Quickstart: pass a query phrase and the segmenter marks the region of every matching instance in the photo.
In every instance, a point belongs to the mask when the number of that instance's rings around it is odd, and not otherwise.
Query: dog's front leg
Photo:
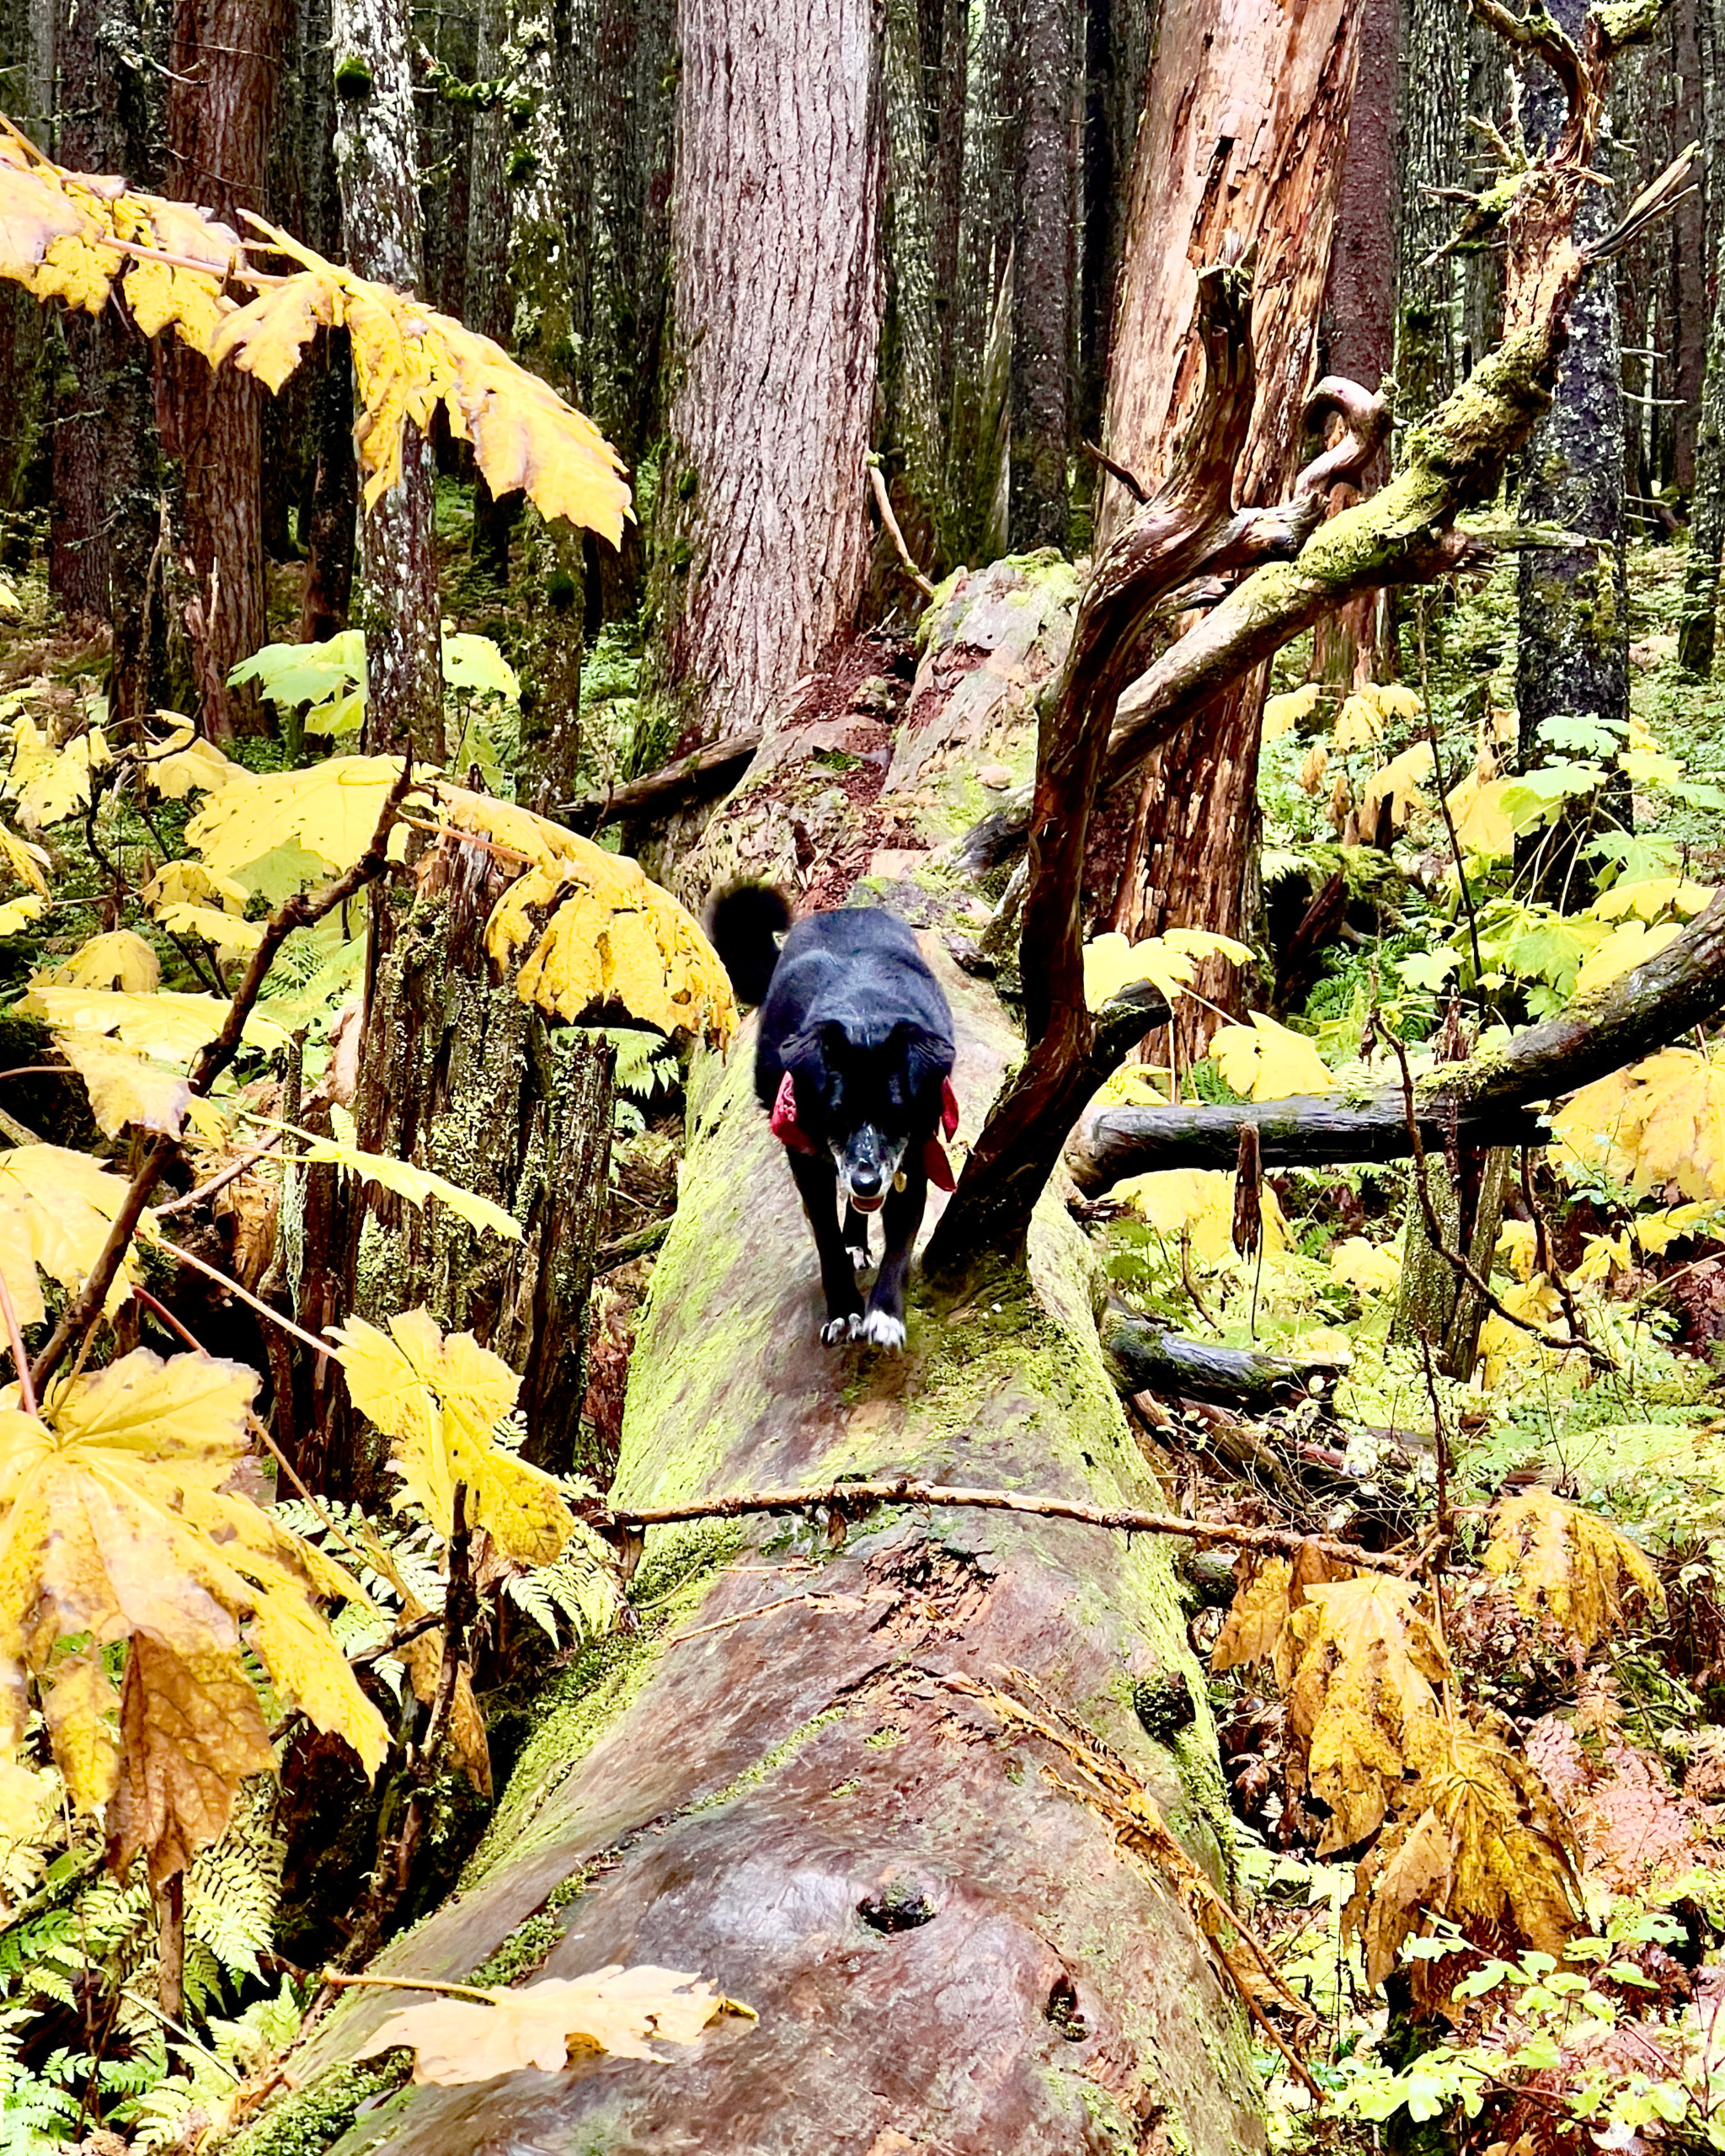
[[[856,1282],[852,1260],[840,1230],[837,1206],[837,1179],[831,1164],[816,1156],[789,1150],[786,1155],[817,1245],[828,1316],[820,1332],[824,1344],[836,1344],[857,1337],[862,1302]]]
[[[885,1251],[860,1329],[860,1337],[875,1346],[895,1350],[903,1347],[907,1335],[904,1318],[905,1291],[916,1237],[921,1222],[927,1200],[927,1178],[920,1166],[905,1167],[905,1188],[889,1194],[882,1213]]]

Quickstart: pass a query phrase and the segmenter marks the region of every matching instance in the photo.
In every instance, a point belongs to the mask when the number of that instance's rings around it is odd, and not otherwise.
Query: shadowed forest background
[[[1725,8],[1714,0],[0,0],[0,2156],[53,2149],[975,2152],[1725,2148],[1725,679],[1715,665],[1725,501]],[[907,919],[954,1010],[958,1188],[932,1203],[903,1354],[824,1348],[808,1228],[750,1080],[753,1034],[700,924],[738,880]]]

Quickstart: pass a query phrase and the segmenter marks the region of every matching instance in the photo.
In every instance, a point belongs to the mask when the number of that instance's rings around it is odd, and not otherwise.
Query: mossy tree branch
[[[1557,66],[1570,109],[1554,151],[1527,169],[1505,216],[1505,334],[1473,375],[1410,437],[1406,468],[1386,488],[1327,522],[1318,522],[1327,488],[1363,470],[1388,422],[1381,405],[1352,385],[1327,385],[1348,425],[1343,442],[1302,473],[1293,502],[1275,510],[1232,511],[1232,474],[1252,414],[1249,293],[1245,268],[1210,268],[1200,280],[1196,326],[1207,368],[1199,407],[1167,481],[1103,553],[1081,598],[1068,659],[1040,724],[1021,944],[1030,1054],[978,1137],[956,1194],[932,1236],[925,1261],[932,1275],[956,1280],[988,1255],[1015,1260],[1023,1249],[1030,1214],[1086,1098],[1082,1073],[1096,1069],[1095,1023],[1083,1003],[1081,899],[1091,808],[1220,690],[1346,600],[1390,584],[1428,581],[1466,558],[1473,544],[1457,520],[1496,495],[1508,462],[1550,406],[1575,287],[1589,262],[1607,257],[1671,200],[1687,176],[1686,156],[1660,177],[1616,231],[1584,253],[1573,238],[1576,205],[1590,174],[1608,39],[1591,34],[1584,54],[1544,36],[1542,10],[1519,19],[1485,0],[1499,29]],[[1251,571],[1142,676],[1122,717],[1123,698],[1146,627],[1183,587],[1246,568]]]

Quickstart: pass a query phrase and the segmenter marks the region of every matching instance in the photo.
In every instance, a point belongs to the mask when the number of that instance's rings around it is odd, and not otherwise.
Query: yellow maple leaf
[[[1364,1236],[1355,1235],[1342,1239],[1331,1251],[1332,1276],[1363,1294],[1382,1294],[1394,1293],[1399,1283],[1402,1267],[1399,1253],[1391,1246],[1374,1244]]]
[[[231,1006],[211,995],[160,990],[147,994],[45,985],[32,987],[20,1006],[57,1031],[73,1030],[116,1035],[126,1045],[160,1061],[184,1067],[221,1031]],[[289,1036],[282,1027],[254,1011],[247,1021],[244,1038],[252,1047],[265,1049],[285,1045]]]
[[[1551,1120],[1557,1136],[1582,1161],[1621,1177],[1637,1193],[1662,1182],[1674,1182],[1687,1198],[1696,1201],[1725,1199],[1725,1068],[1716,1055],[1689,1049],[1668,1048],[1626,1070],[1618,1071],[1578,1091]]]
[[[1376,1572],[1348,1579],[1313,1582],[1290,1617],[1274,1647],[1275,1676],[1287,1703],[1289,1730],[1306,1749],[1311,1788],[1330,1811],[1319,1854],[1351,1845],[1375,1831],[1399,1798],[1439,1710],[1438,1687],[1449,1675],[1449,1664],[1415,1583]]]
[[[120,1854],[143,1845],[158,1881],[221,1832],[239,1781],[272,1764],[258,1705],[241,1656],[241,1625],[278,1602],[308,1613],[319,1598],[364,1598],[345,1573],[232,1486],[243,1458],[257,1373],[239,1364],[190,1353],[163,1360],[140,1348],[97,1373],[59,1380],[35,1417],[10,1408],[0,1415],[0,1749],[18,1742],[27,1678],[51,1673],[56,1643],[74,1636],[131,1645],[120,1716],[120,1789],[111,1826]],[[292,1633],[290,1653],[280,1630],[254,1638],[277,1693],[345,1738],[373,1772],[388,1748],[382,1718],[365,1698],[325,1625],[307,1622]],[[60,1727],[50,1729],[64,1769],[85,1778],[107,1708],[99,1687],[61,1700]]]
[[[1657,954],[1684,931],[1682,923],[1668,921],[1649,925],[1642,920],[1632,918],[1616,928],[1598,944],[1581,964],[1576,978],[1576,992],[1586,993],[1616,979]]]
[[[1430,776],[1433,767],[1429,748],[1420,742],[1409,748],[1373,772],[1367,782],[1361,805],[1362,823],[1369,829],[1375,827],[1380,805],[1386,798],[1390,802],[1391,824],[1396,829],[1406,825],[1418,807],[1423,805],[1422,782]]]
[[[1233,1091],[1255,1102],[1332,1089],[1336,1082],[1309,1039],[1288,1029],[1261,1012],[1253,1011],[1250,1026],[1220,1027],[1211,1041],[1211,1055],[1225,1081]]]
[[[168,723],[168,732],[141,759],[140,770],[148,789],[166,798],[183,799],[194,791],[221,792],[234,787],[244,788],[257,782],[257,776],[229,759],[214,744],[198,735],[191,722],[177,713],[162,712],[156,716]]]
[[[1535,1267],[1538,1239],[1537,1229],[1533,1222],[1510,1219],[1501,1223],[1495,1254],[1508,1260],[1518,1280],[1525,1283],[1532,1278]]]
[[[470,1224],[514,1241],[521,1240],[521,1227],[511,1214],[494,1202],[437,1174],[390,1155],[378,1155],[336,1139],[296,1130],[297,1157],[307,1163],[332,1165],[363,1179],[372,1181],[420,1209],[433,1196]]]
[[[387,796],[401,772],[400,759],[383,756],[345,756],[327,759],[306,769],[257,776],[248,786],[225,787],[210,796],[186,828],[186,843],[201,854],[206,867],[213,876],[234,877],[264,855],[291,842],[318,858],[332,875],[343,873],[360,860],[374,835]]]
[[[1482,1325],[1479,1349],[1484,1385],[1487,1391],[1497,1387],[1509,1368],[1519,1363],[1546,1361],[1565,1336],[1549,1331],[1562,1315],[1561,1298],[1544,1274],[1535,1273],[1527,1282],[1508,1286],[1498,1298],[1509,1317],[1525,1321],[1518,1325],[1492,1311]],[[1529,1332],[1527,1325],[1541,1328],[1542,1331]]]
[[[1277,1556],[1267,1558],[1237,1590],[1211,1655],[1211,1668],[1219,1672],[1238,1667],[1251,1667],[1270,1660],[1291,1609],[1292,1565],[1287,1557]]]
[[[1263,709],[1262,739],[1268,743],[1293,730],[1316,708],[1321,692],[1319,683],[1309,680],[1294,691],[1267,698]]]
[[[20,839],[0,823],[0,857],[12,873],[37,894],[45,896],[49,889],[45,872],[50,857],[44,848]]]
[[[1188,1236],[1193,1255],[1207,1267],[1231,1264],[1237,1258],[1232,1241],[1236,1177],[1230,1171],[1191,1169],[1156,1171],[1127,1180],[1117,1186],[1114,1195],[1121,1202],[1132,1205],[1151,1227],[1167,1237]],[[1259,1192],[1264,1254],[1272,1258],[1286,1248],[1285,1222],[1273,1188],[1266,1182]]]
[[[153,948],[134,931],[121,930],[98,935],[63,960],[32,975],[32,986],[55,985],[73,988],[117,989],[130,994],[152,990],[160,982],[160,966]]]
[[[1171,1004],[1191,985],[1201,960],[1218,956],[1236,964],[1251,961],[1252,949],[1237,940],[1209,931],[1173,928],[1162,936],[1141,938],[1134,943],[1116,932],[1097,937],[1083,947],[1087,1005],[1097,1011],[1127,988],[1146,981],[1157,987]]]
[[[184,1070],[168,1070],[102,1034],[68,1031],[55,1034],[55,1046],[85,1082],[95,1121],[106,1136],[116,1137],[129,1125],[177,1137],[180,1134],[191,1094]]]
[[[263,924],[249,921],[232,912],[192,902],[171,900],[157,909],[157,917],[171,933],[198,938],[211,946],[222,956],[250,955],[260,947],[264,933]]]
[[[47,910],[48,900],[32,893],[0,903],[0,936],[11,936],[19,932]]]
[[[1497,779],[1482,780],[1477,771],[1467,776],[1446,796],[1446,804],[1455,829],[1456,841],[1465,856],[1489,859],[1506,858],[1514,850],[1515,830],[1502,804],[1508,782]]]
[[[179,859],[165,862],[143,886],[142,895],[153,912],[174,905],[207,907],[217,902],[224,913],[243,914],[249,896],[244,887],[233,879],[213,875],[203,862]]]
[[[1384,718],[1374,696],[1358,691],[1343,700],[1334,724],[1332,738],[1337,750],[1343,752],[1358,748],[1372,746],[1383,737]]]
[[[1308,750],[1299,767],[1296,776],[1302,790],[1311,796],[1315,796],[1321,791],[1328,771],[1329,763],[1328,752],[1322,744],[1315,744]]]
[[[483,1527],[505,1553],[536,1566],[553,1562],[568,1540],[575,1523],[553,1478],[503,1450],[494,1441],[498,1423],[514,1405],[521,1381],[505,1363],[465,1333],[445,1337],[428,1312],[420,1309],[392,1318],[387,1336],[360,1318],[333,1330],[354,1403],[394,1444],[391,1460],[404,1482],[403,1497],[417,1503],[446,1540],[452,1532],[456,1484],[466,1485],[465,1518],[469,1527]]]
[[[1486,1571],[1505,1580],[1524,1614],[1547,1616],[1587,1654],[1601,1639],[1626,1632],[1632,1613],[1662,1612],[1665,1603],[1657,1571],[1642,1550],[1599,1517],[1537,1487],[1499,1501],[1493,1509],[1490,1540],[1482,1560]]]
[[[0,1272],[23,1326],[43,1323],[45,1314],[38,1275],[39,1267],[71,1294],[81,1287],[94,1266],[127,1192],[127,1182],[88,1154],[46,1145],[21,1145],[0,1153]],[[131,1269],[124,1264],[108,1304],[110,1310],[130,1293]],[[145,1223],[152,1227],[154,1216],[146,1213]]]
[[[578,1979],[542,1979],[514,1989],[487,1989],[484,2000],[449,1999],[399,2010],[380,2026],[359,2056],[362,2059],[403,2045],[415,2050],[414,2081],[451,2087],[481,2082],[530,2067],[553,2073],[563,2072],[572,2052],[596,2052],[637,2060],[665,2063],[654,2041],[692,2044],[708,2024],[725,2014],[755,2020],[753,2009],[718,1993],[711,1983],[693,1974],[647,1965],[628,1969],[615,1963]]]
[[[297,367],[317,330],[338,320],[341,303],[332,283],[315,270],[307,270],[290,277],[227,316],[210,344],[210,358],[216,365],[232,355],[239,367],[257,377],[272,393],[279,392]]]
[[[113,760],[100,728],[92,728],[57,747],[30,718],[21,716],[13,722],[10,759],[5,779],[5,789],[14,799],[18,815],[27,828],[38,828],[64,820],[88,805],[93,774]]]
[[[1644,921],[1653,921],[1663,913],[1674,910],[1689,917],[1702,910],[1715,896],[1715,888],[1677,877],[1649,877],[1633,882],[1619,882],[1594,900],[1586,911],[1600,921],[1616,920],[1631,912]]]

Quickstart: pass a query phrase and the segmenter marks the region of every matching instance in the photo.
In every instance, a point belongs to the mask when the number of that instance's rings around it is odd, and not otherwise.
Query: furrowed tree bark
[[[652,1534],[634,1589],[641,1626],[585,1657],[554,1691],[457,1897],[382,1956],[375,1972],[466,1977],[534,1915],[550,1946],[537,1974],[563,1978],[615,1961],[699,1968],[761,2016],[718,2024],[658,2065],[598,2057],[462,2090],[413,2088],[360,2129],[387,2156],[469,2145],[658,2147],[697,2120],[702,2150],[758,2156],[922,2146],[979,2156],[1169,2143],[1210,2156],[1264,2146],[1244,2031],[1171,1886],[1126,1854],[1112,1824],[1046,1779],[1063,1759],[948,1687],[1015,1668],[1118,1749],[1196,1860],[1226,1881],[1226,1811],[1201,1676],[1186,1646],[1165,1545],[1071,1524],[977,1509],[922,1518],[895,1508],[859,1523],[836,1555],[806,1528],[790,1531],[824,1560],[813,1575],[784,1568],[782,1523],[713,1523]],[[1097,1345],[1082,1237],[1052,1204],[1039,1214],[1028,1278],[966,1311],[939,1314],[919,1298],[905,1358],[852,1363],[822,1352],[806,1225],[752,1090],[746,1032],[722,1075],[708,1067],[691,1099],[696,1142],[635,1349],[614,1506],[624,1510],[851,1475],[916,1475],[1115,1502],[1155,1499]],[[997,1005],[928,941],[957,1016],[960,1098],[985,1100],[1017,1045]],[[302,2086],[354,2052],[399,1999],[370,1990],[343,1997],[293,2067]]]
[[[1708,237],[1707,262],[1713,295],[1696,430],[1689,563],[1686,566],[1679,638],[1679,659],[1685,670],[1704,678],[1711,674],[1715,659],[1720,563],[1725,544],[1725,13],[1711,0],[1704,0],[1698,24],[1701,57]]]
[[[614,1054],[600,1038],[557,1040],[510,980],[494,981],[483,936],[494,902],[513,873],[481,848],[441,839],[418,864],[411,905],[384,894],[373,916],[374,948],[353,1112],[360,1145],[427,1168],[505,1208],[523,1230],[518,1242],[471,1225],[435,1199],[419,1208],[324,1166],[307,1170],[298,1321],[311,1332],[357,1315],[381,1326],[397,1313],[425,1305],[447,1331],[470,1331],[521,1374],[526,1456],[557,1473],[579,1465],[586,1302],[607,1190]],[[296,1465],[312,1486],[364,1503],[377,1497],[387,1452],[348,1408],[339,1367],[329,1359],[309,1373],[308,1452]]]
[[[265,598],[261,472],[263,387],[231,366],[212,369],[200,355],[169,338],[158,346],[158,408],[165,451],[180,464],[186,538],[201,626],[193,635],[207,644],[201,720],[214,737],[268,730],[263,707],[254,688],[228,686],[227,673],[264,643]],[[287,16],[284,0],[175,0],[168,68],[167,193],[213,211],[243,236],[245,210],[261,211]]]
[[[1636,1061],[1725,1011],[1725,898],[1717,897],[1679,937],[1647,964],[1570,1005],[1562,1013],[1512,1038],[1501,1050],[1437,1070],[1415,1084],[1416,1113],[1424,1145],[1439,1152],[1452,1143],[1510,1146],[1546,1142],[1534,1108]],[[1376,1091],[1364,1103],[1340,1103],[1330,1096],[1310,1096],[1237,1107],[1167,1109],[1107,1108],[1091,1116],[1066,1152],[1065,1165],[1081,1193],[1097,1196],[1127,1176],[1168,1167],[1233,1166],[1242,1126],[1256,1129],[1265,1166],[1406,1158],[1409,1152],[1405,1097],[1400,1085]]]
[[[734,0],[680,0],[677,31],[681,57],[673,232],[672,363],[679,375],[660,492],[660,569],[653,596],[657,686],[673,706],[665,749],[756,725],[854,619],[871,549],[866,472],[882,306],[879,227],[884,167],[878,41],[871,0],[817,0],[807,8],[761,18]]]
[[[1076,355],[1076,175],[1073,156],[1076,25],[1073,0],[1033,0],[1021,8],[1014,61],[1017,112],[1008,536],[1017,552],[1049,544],[1065,551],[1069,536],[1068,471]]]
[[[1519,515],[1527,522],[1551,524],[1596,541],[1593,548],[1529,549],[1519,558],[1517,698],[1519,768],[1528,771],[1563,755],[1540,731],[1546,722],[1581,717],[1621,730],[1629,712],[1628,592],[1625,547],[1622,367],[1616,276],[1608,263],[1583,274],[1570,305],[1569,334],[1550,411],[1529,440]],[[1593,874],[1576,859],[1593,821],[1566,817],[1517,845],[1517,866],[1548,902],[1585,904],[1596,887]],[[1536,62],[1523,83],[1524,123],[1530,144],[1549,145],[1562,123],[1565,100],[1549,68]],[[1583,242],[1600,237],[1612,221],[1609,199],[1603,188],[1592,188],[1578,204],[1576,237]],[[1586,0],[1552,0],[1552,18],[1573,36],[1579,34],[1587,13]],[[1626,782],[1610,788],[1614,810],[1627,824],[1631,805]]]
[[[1349,115],[1365,10],[1339,0],[1282,10],[1226,0],[1178,0],[1163,9],[1135,168],[1105,426],[1109,454],[1153,485],[1189,421],[1198,382],[1184,333],[1196,264],[1215,260],[1229,232],[1256,243],[1252,328],[1260,392],[1236,473],[1236,498],[1248,504],[1284,498],[1299,466],[1304,396],[1312,379],[1338,208],[1348,157]],[[1221,688],[1187,728],[1161,744],[1133,787],[1109,798],[1092,838],[1091,902],[1096,919],[1135,939],[1178,925],[1247,937],[1258,819],[1256,776],[1264,675],[1253,670]],[[1216,1020],[1203,1002],[1188,997],[1176,1011],[1183,1059],[1201,1050]],[[1210,960],[1196,977],[1200,994],[1226,1011],[1243,994],[1236,969]],[[1097,534],[1111,537],[1130,504],[1124,487],[1110,476],[1101,483]]]
[[[505,94],[509,61],[506,0],[481,0],[477,16],[474,77],[481,96],[472,118],[464,320],[468,326],[509,349],[515,309],[510,286],[510,194],[508,171],[512,132],[511,101]],[[476,471],[472,548],[474,562],[500,582],[508,580],[510,536],[521,510],[520,494],[497,500],[483,475]]]
[[[422,256],[409,0],[335,0],[332,9],[333,58],[338,114],[336,150],[347,263],[360,274],[409,293],[422,290]],[[400,483],[360,516],[360,616],[366,636],[368,683],[365,740],[369,750],[383,753],[410,748],[415,757],[440,763],[444,756],[440,609],[432,544],[432,456],[429,441],[408,427]]]

